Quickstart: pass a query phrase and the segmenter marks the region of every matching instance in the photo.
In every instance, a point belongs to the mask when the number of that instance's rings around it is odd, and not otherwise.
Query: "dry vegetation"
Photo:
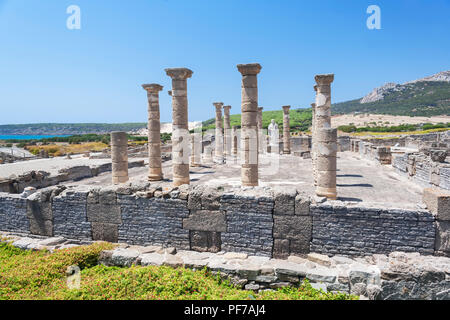
[[[101,151],[106,148],[108,148],[108,145],[101,142],[86,142],[88,143],[72,144],[55,144],[35,146],[26,146],[25,149],[35,155],[39,154],[40,150],[46,150],[50,156],[62,156],[68,154],[78,154],[86,152],[97,152]]]

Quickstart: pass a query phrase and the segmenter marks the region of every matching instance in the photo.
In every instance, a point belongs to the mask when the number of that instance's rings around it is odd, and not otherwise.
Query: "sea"
[[[9,140],[13,139],[22,140],[37,140],[46,138],[61,137],[66,137],[71,135],[0,135],[0,140]]]

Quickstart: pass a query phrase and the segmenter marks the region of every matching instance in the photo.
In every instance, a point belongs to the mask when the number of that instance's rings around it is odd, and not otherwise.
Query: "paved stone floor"
[[[391,166],[382,166],[373,161],[362,159],[355,153],[347,152],[339,152],[338,157],[337,188],[339,200],[383,204],[390,207],[411,208],[417,208],[421,203],[423,188],[403,176],[397,174]],[[314,194],[311,160],[291,155],[280,156],[280,163],[277,167],[274,156],[262,155],[259,160],[263,163],[260,167],[260,186],[285,187],[294,187],[308,194]],[[231,162],[223,165],[211,164],[191,168],[191,185],[203,184],[227,187],[240,187],[240,164]],[[111,183],[111,173],[104,173],[98,176],[73,183],[77,185],[83,184],[90,185],[107,185]],[[131,182],[146,181],[148,167],[130,168],[129,173]],[[162,164],[165,180],[164,184],[170,185],[171,173],[171,161],[167,161]],[[270,159],[275,165],[269,166]]]

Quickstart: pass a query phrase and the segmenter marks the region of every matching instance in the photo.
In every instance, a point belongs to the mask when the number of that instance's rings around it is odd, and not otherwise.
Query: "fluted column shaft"
[[[158,84],[144,84],[142,87],[147,91],[148,103],[148,142],[149,164],[149,168],[148,181],[158,181],[163,179],[161,155],[161,134],[160,117],[159,96],[159,92],[164,88]]]
[[[260,71],[262,67],[258,64],[246,64],[236,66],[242,75],[241,120],[241,176],[242,186],[258,186],[258,141],[257,136],[258,132],[257,127],[258,90],[257,85],[257,75]]]
[[[193,72],[186,68],[173,68],[165,70],[168,76],[172,77],[172,88],[171,92],[172,100],[172,154],[173,176],[173,185],[177,186],[190,183],[189,172],[189,151],[190,137],[188,127],[188,111],[187,88],[187,79],[191,77]]]
[[[117,184],[124,183],[128,181],[128,139],[126,132],[111,132],[111,145],[112,167],[112,183]]]
[[[232,129],[232,153],[233,155],[237,155],[238,151],[238,145],[239,141],[238,140],[238,136],[237,132],[238,128],[237,126],[233,126]]]
[[[317,83],[316,110],[315,116],[316,128],[317,158],[316,166],[317,172],[317,179],[316,194],[331,199],[337,199],[336,182],[337,160],[337,130],[331,128],[331,83],[334,79],[334,75],[330,74],[324,75],[317,75],[315,79]]]
[[[291,153],[290,144],[290,117],[289,112],[290,106],[283,106],[283,153],[285,154],[289,154]]]

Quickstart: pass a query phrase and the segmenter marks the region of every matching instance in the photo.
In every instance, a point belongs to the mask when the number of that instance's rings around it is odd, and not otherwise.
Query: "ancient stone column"
[[[285,154],[289,154],[291,153],[290,146],[290,119],[289,112],[290,106],[283,106],[283,153]]]
[[[224,155],[227,156],[231,155],[231,133],[230,116],[230,112],[231,106],[225,106],[223,107],[224,113],[224,140],[223,138],[224,144]]]
[[[223,130],[222,115],[222,111],[223,103],[221,102],[216,102],[212,104],[215,106],[216,117],[215,115],[215,161],[219,163],[223,163]]]
[[[232,153],[235,157],[237,155],[238,151],[238,136],[237,132],[238,128],[237,126],[233,126],[232,129]]]
[[[258,107],[257,121],[258,135],[258,153],[262,153],[263,151],[263,141],[264,143],[263,136],[263,132],[262,115],[263,107]]]
[[[189,147],[190,137],[188,127],[188,111],[187,88],[187,79],[191,77],[193,72],[186,68],[172,68],[170,69],[165,69],[166,74],[172,78],[172,88],[171,92],[173,113],[172,118],[172,153],[173,175],[173,185],[177,186],[190,183],[189,170]]]
[[[258,99],[257,76],[261,69],[260,64],[255,63],[253,64],[241,64],[236,66],[242,75],[242,86],[241,109],[241,176],[242,186],[258,186],[258,160],[257,117]]]
[[[191,151],[190,166],[193,167],[197,167],[201,166],[202,144],[202,139],[201,122],[198,122],[194,123],[194,132],[191,136]]]
[[[128,138],[126,132],[111,132],[111,145],[112,167],[112,183],[117,184],[124,183],[128,181]]]
[[[334,79],[334,74],[326,74],[324,75],[316,75],[315,78],[317,84],[316,107],[316,114],[315,112],[317,155],[316,164],[317,176],[316,195],[323,196],[333,200],[337,199],[336,182],[336,165],[337,143],[337,130],[331,128],[331,83]]]
[[[316,135],[315,137],[316,131],[316,105],[317,104],[313,103],[311,104],[312,110],[312,114],[311,141],[311,149],[312,167],[314,182],[315,187],[317,185],[316,158]],[[314,90],[316,91],[317,86],[314,86]]]
[[[159,92],[164,88],[158,84],[145,84],[141,86],[147,91],[148,101],[148,143],[149,165],[149,170],[148,181],[158,181],[163,179],[161,156],[161,134],[159,102]]]

